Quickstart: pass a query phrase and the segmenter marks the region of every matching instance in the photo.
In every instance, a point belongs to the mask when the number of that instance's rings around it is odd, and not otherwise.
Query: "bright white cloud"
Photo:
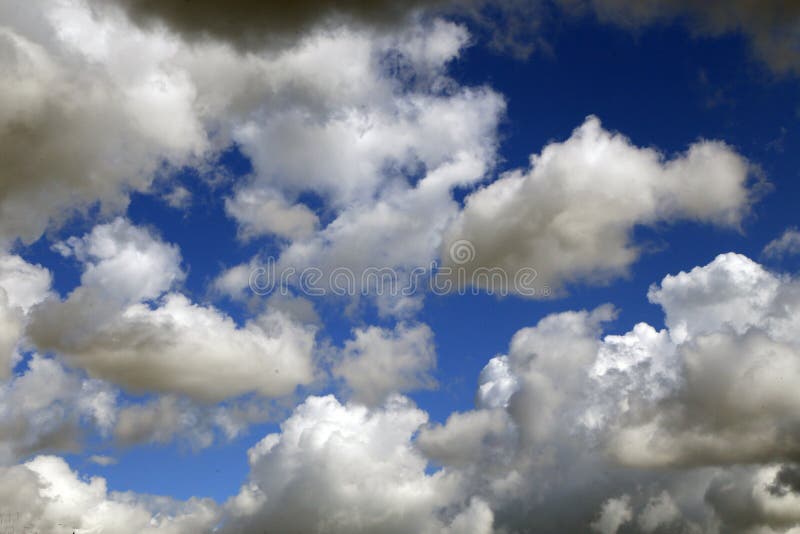
[[[19,351],[25,328],[31,308],[46,299],[50,295],[51,276],[48,270],[38,265],[29,264],[19,256],[0,253],[0,378],[9,378],[12,366],[20,359]]]
[[[205,499],[192,499],[183,503],[167,498],[108,491],[105,479],[99,477],[83,478],[62,459],[54,456],[38,456],[24,464],[0,469],[0,503],[4,510],[13,510],[4,519],[14,531],[26,529],[55,534],[66,530],[78,532],[112,532],[121,534],[162,533],[174,534],[207,531],[213,527],[218,516],[217,508],[212,501]]]
[[[597,117],[589,117],[566,141],[549,143],[538,155],[532,155],[530,169],[512,171],[467,197],[463,211],[447,232],[441,253],[445,264],[466,269],[468,277],[479,268],[501,268],[511,279],[521,268],[534,268],[537,272],[536,286],[540,292],[557,291],[565,284],[578,281],[602,282],[625,274],[640,253],[631,236],[634,226],[688,219],[736,228],[749,209],[753,194],[748,188],[750,171],[748,162],[727,145],[717,141],[697,141],[684,153],[669,159],[654,149],[637,147],[622,135],[604,130]],[[456,266],[447,253],[455,240],[468,240],[474,248],[474,257]]]
[[[427,419],[426,414],[401,397],[393,397],[382,407],[372,410],[357,404],[342,405],[332,397],[308,397],[281,426],[281,432],[268,435],[249,451],[251,470],[249,481],[226,505],[230,515],[230,532],[258,532],[266,526],[285,532],[439,532],[443,527],[444,508],[454,499],[455,483],[441,473],[428,476],[425,472],[426,460],[412,445],[411,436]],[[491,523],[490,512],[476,502],[469,513],[478,517],[484,526],[476,531],[486,531],[486,522]],[[462,524],[468,520],[464,517],[458,521]]]

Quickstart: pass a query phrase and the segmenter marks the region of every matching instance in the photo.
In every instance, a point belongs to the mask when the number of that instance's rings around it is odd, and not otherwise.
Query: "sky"
[[[794,1],[453,0],[301,2],[138,0],[0,0],[0,487],[0,529],[46,533],[557,533],[800,533],[800,156],[797,151],[800,120],[800,9]]]

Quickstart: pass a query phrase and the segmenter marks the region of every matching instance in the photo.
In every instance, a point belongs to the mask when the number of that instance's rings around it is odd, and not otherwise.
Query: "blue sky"
[[[200,9],[192,14],[122,1],[107,5],[78,1],[0,7],[8,82],[0,87],[1,144],[11,162],[2,173],[0,196],[0,345],[4,355],[0,509],[45,532],[204,532],[308,531],[335,532],[788,532],[799,528],[797,407],[792,381],[800,380],[798,184],[799,52],[795,9],[735,2],[728,12],[674,2],[629,18],[611,2],[587,2],[582,16],[559,5],[458,3],[396,10],[298,7],[299,18],[272,23],[269,8],[231,7],[232,35]],[[248,276],[271,257],[282,269],[387,267],[405,277],[411,268],[459,266],[449,247],[458,238],[474,249],[466,269],[532,267],[550,298],[488,295],[485,287],[440,296],[422,288],[411,296],[309,296],[292,284],[290,299],[253,293]],[[28,503],[1,490],[30,483]],[[506,26],[495,7],[522,25],[519,36]],[[533,52],[522,58],[513,46],[533,44]]]

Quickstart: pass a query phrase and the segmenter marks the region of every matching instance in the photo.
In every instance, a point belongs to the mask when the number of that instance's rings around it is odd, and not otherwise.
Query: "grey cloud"
[[[325,23],[347,23],[382,28],[389,28],[404,22],[415,9],[443,5],[445,1],[429,0],[347,0],[343,1],[325,0],[302,0],[288,3],[271,0],[235,0],[223,3],[212,0],[199,0],[188,4],[182,0],[114,0],[136,22],[145,25],[162,24],[191,40],[211,37],[224,40],[242,49],[260,48],[266,45],[277,46],[291,44],[305,34]]]

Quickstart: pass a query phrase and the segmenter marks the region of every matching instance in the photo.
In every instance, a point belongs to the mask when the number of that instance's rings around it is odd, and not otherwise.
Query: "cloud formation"
[[[270,397],[288,395],[297,385],[310,383],[315,378],[312,356],[315,334],[313,327],[298,323],[279,311],[268,310],[240,326],[217,308],[192,303],[184,294],[169,291],[183,276],[178,249],[122,219],[98,226],[83,238],[72,238],[57,248],[76,257],[83,265],[81,284],[63,301],[53,300],[35,310],[27,331],[38,350],[56,353],[71,364],[86,370],[91,376],[104,379],[136,392],[180,393],[205,401],[217,401],[251,392]]]
[[[333,371],[334,376],[344,379],[355,400],[371,406],[382,403],[390,393],[404,393],[421,389],[433,389],[436,385],[436,381],[430,374],[436,364],[436,356],[433,341],[433,333],[427,325],[422,324],[414,325],[398,324],[393,331],[375,327],[355,330],[353,339],[346,341],[339,360],[335,365]]]
[[[719,141],[697,141],[686,152],[669,159],[654,149],[637,147],[623,135],[605,130],[596,117],[589,117],[566,141],[549,143],[539,154],[531,156],[530,169],[508,172],[492,183],[468,196],[463,210],[447,230],[442,252],[443,264],[466,270],[468,279],[485,280],[474,275],[480,269],[499,269],[512,275],[523,268],[534,268],[538,274],[536,285],[558,291],[565,285],[578,281],[603,282],[625,274],[640,253],[631,236],[635,226],[689,220],[736,228],[748,212],[753,198],[750,164],[730,147]],[[457,262],[447,254],[456,240],[469,240],[476,254],[466,262]]]

